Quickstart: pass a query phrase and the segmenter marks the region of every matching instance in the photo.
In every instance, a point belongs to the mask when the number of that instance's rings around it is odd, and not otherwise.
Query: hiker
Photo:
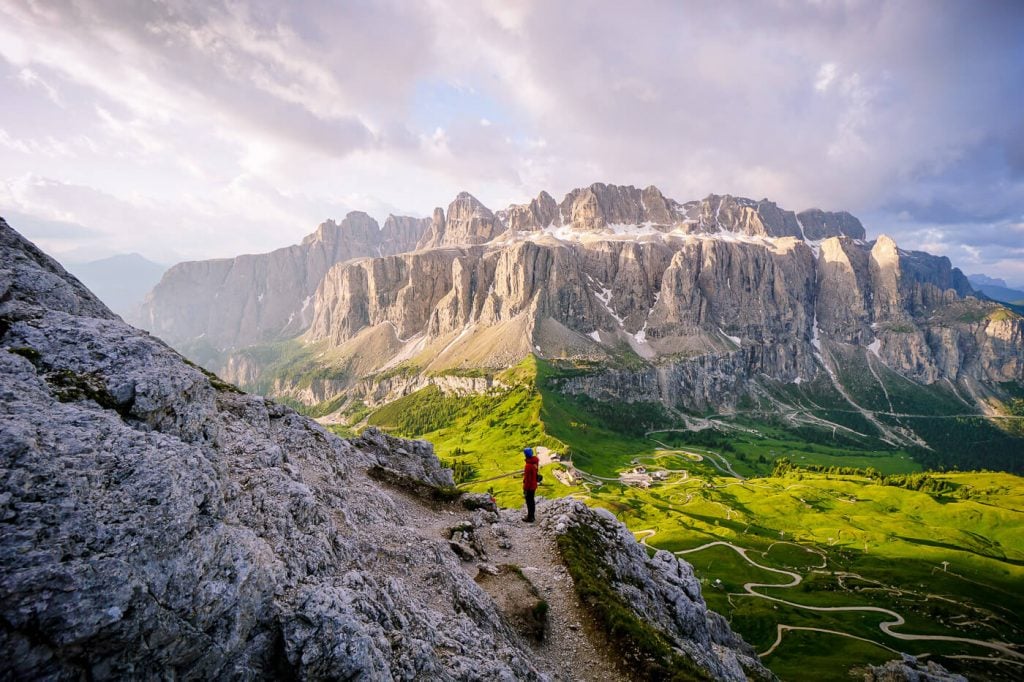
[[[535,456],[532,448],[528,447],[523,450],[525,457],[525,463],[523,475],[523,488],[527,509],[527,516],[522,519],[524,522],[531,523],[535,521],[535,494],[538,484],[542,479],[538,472],[539,463],[539,459]]]

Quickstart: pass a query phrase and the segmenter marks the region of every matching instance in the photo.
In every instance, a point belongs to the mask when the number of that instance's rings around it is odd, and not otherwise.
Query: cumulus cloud
[[[770,198],[789,208],[845,208],[865,217],[870,233],[888,232],[911,249],[929,245],[976,267],[1012,277],[1013,263],[983,240],[1014,237],[1024,216],[1024,76],[1024,5],[1016,2],[687,3],[541,2],[315,2],[293,3],[166,0],[130,5],[94,0],[42,3],[15,0],[0,5],[0,70],[12,103],[0,111],[0,178],[12,183],[29,175],[93,191],[139,209],[133,228],[156,241],[188,224],[197,238],[188,255],[220,255],[292,239],[348,207],[424,214],[466,188],[494,207],[598,181],[656,185],[681,201],[720,191]],[[103,215],[79,193],[50,191],[51,212],[89,216],[86,224],[108,235],[105,249],[130,250],[131,232],[120,232],[125,212]]]

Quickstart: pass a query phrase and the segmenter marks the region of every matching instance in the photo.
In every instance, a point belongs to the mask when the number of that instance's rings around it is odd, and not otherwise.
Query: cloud
[[[681,201],[717,191],[771,198],[786,207],[848,209],[864,217],[870,233],[891,232],[908,248],[926,244],[1009,271],[982,240],[999,238],[1024,219],[1024,84],[1024,5],[1017,3],[906,2],[697,4],[650,1],[627,8],[613,2],[379,2],[161,1],[125,5],[92,0],[48,4],[16,0],[0,5],[0,74],[6,68],[11,104],[0,111],[0,178],[46,177],[67,187],[89,187],[117,202],[102,207],[70,191],[46,191],[53,213],[78,215],[93,205],[85,225],[122,225],[133,213],[155,239],[190,225],[189,253],[249,250],[293,238],[356,201],[372,211],[401,210],[422,215],[466,188],[496,209],[544,190],[557,194],[593,181],[654,184]],[[111,249],[134,242],[129,228],[103,229]]]
[[[826,62],[820,66],[814,85],[815,90],[821,92],[825,92],[836,78],[837,70],[836,64],[832,62]]]

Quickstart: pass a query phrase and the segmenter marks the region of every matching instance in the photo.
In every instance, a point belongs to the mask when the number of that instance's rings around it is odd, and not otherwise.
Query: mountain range
[[[381,230],[367,214],[353,213],[337,224],[327,222],[301,244],[260,256],[179,264],[168,272],[143,305],[143,325],[236,384],[341,415],[354,404],[378,406],[431,384],[449,391],[482,391],[493,385],[499,372],[531,356],[574,368],[558,382],[560,391],[605,401],[653,402],[685,416],[763,408],[790,414],[795,424],[808,421],[801,407],[825,393],[867,421],[859,430],[892,445],[928,446],[919,433],[886,417],[899,412],[889,384],[902,381],[953,413],[993,414],[1010,395],[1007,388],[1024,379],[1024,321],[1013,311],[976,293],[965,276],[945,258],[902,249],[887,235],[869,241],[860,220],[846,212],[789,211],[770,201],[718,195],[680,203],[654,188],[596,184],[569,192],[560,203],[544,191],[529,203],[493,211],[465,192],[427,219],[390,217]]]
[[[1016,288],[1009,287],[1006,282],[1002,279],[988,277],[984,275],[969,275],[968,279],[976,290],[997,301],[1019,307],[1024,306],[1024,290]]]

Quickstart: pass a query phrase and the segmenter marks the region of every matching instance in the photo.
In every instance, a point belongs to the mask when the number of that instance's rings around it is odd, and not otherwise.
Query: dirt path
[[[622,670],[618,659],[609,654],[603,638],[578,599],[570,576],[562,563],[552,534],[543,527],[547,502],[538,498],[537,523],[527,524],[522,521],[523,511],[516,509],[501,510],[497,517],[480,512],[472,513],[453,503],[430,503],[400,489],[382,486],[407,522],[396,537],[412,532],[428,539],[447,541],[452,528],[477,522],[473,531],[474,543],[486,553],[486,558],[462,562],[462,567],[474,579],[488,567],[506,564],[517,566],[548,604],[547,630],[544,640],[539,643],[523,636],[523,643],[533,650],[537,667],[554,681],[617,682],[630,679]],[[487,587],[495,588],[491,579]]]
[[[500,548],[493,534],[485,533],[485,546],[492,562],[518,565],[549,605],[547,634],[544,642],[534,645],[538,665],[555,680],[575,680],[599,682],[609,682],[629,679],[619,670],[619,662],[608,654],[602,635],[597,630],[576,595],[572,580],[560,559],[553,536],[542,528],[546,507],[545,500],[538,500],[537,518],[540,523],[528,524],[521,521],[522,511],[514,509],[500,511],[500,525],[504,528],[511,548]]]

